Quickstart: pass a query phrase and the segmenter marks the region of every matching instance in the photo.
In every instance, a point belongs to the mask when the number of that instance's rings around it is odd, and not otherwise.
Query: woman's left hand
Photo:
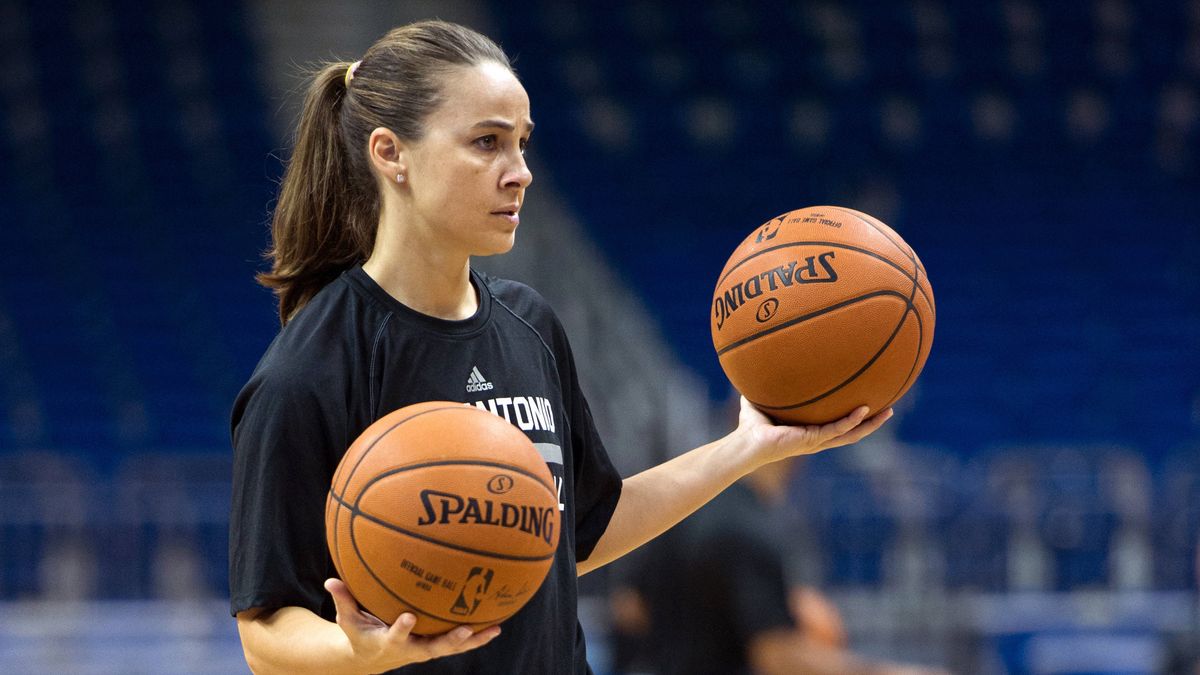
[[[859,441],[876,431],[894,415],[890,407],[868,418],[869,410],[866,406],[861,406],[842,419],[822,425],[792,426],[775,424],[743,396],[739,416],[739,425],[734,434],[743,435],[753,447],[759,466],[792,456],[813,454],[827,449],[851,444]]]

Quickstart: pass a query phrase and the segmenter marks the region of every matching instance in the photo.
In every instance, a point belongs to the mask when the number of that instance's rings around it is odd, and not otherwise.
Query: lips
[[[514,226],[519,224],[519,217],[518,213],[520,206],[519,204],[514,204],[492,212],[490,213],[502,217],[509,221]]]

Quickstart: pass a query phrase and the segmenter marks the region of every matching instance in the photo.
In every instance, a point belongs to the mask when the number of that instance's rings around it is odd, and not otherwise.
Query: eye
[[[496,135],[493,134],[481,137],[475,140],[474,143],[479,149],[487,151],[495,150],[497,145],[497,139]]]
[[[525,155],[529,142],[529,138],[522,138],[519,143],[519,148],[522,155]]]

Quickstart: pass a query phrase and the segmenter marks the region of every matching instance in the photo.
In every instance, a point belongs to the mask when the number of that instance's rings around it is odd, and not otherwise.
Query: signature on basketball
[[[532,589],[526,584],[522,584],[519,588],[514,589],[507,585],[501,585],[494,591],[493,596],[497,604],[502,606],[519,600],[530,593]]]

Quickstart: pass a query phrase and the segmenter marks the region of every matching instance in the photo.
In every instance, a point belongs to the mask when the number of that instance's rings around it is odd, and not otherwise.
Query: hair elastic
[[[345,75],[344,80],[345,87],[349,88],[350,84],[354,77],[355,72],[361,63],[361,59],[352,63],[348,68]]]

